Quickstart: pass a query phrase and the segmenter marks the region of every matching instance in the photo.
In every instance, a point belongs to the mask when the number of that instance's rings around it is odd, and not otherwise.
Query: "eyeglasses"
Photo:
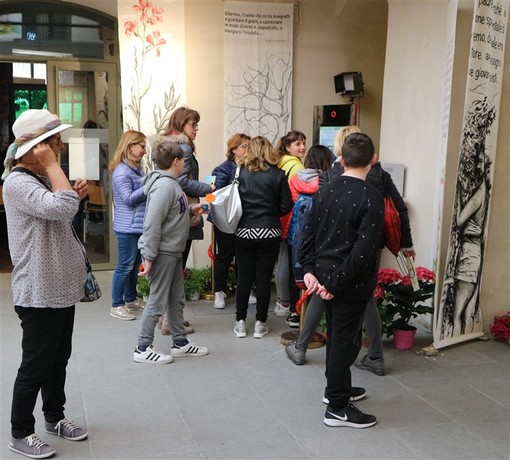
[[[188,122],[185,124],[191,126],[194,130],[198,130],[199,126],[199,124],[198,123],[194,123]]]

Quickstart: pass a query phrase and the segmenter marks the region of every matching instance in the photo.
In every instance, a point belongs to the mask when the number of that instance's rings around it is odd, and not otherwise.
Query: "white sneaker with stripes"
[[[151,345],[146,348],[146,351],[141,351],[136,347],[133,356],[134,361],[139,363],[160,364],[165,364],[172,363],[173,359],[172,355],[166,355],[158,351]]]
[[[207,347],[200,347],[195,345],[190,342],[185,345],[180,347],[174,344],[171,349],[172,357],[198,356],[204,356],[209,353]]]

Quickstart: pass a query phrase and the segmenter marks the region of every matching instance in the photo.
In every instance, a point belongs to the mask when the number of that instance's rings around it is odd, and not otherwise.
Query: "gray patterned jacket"
[[[77,192],[66,190],[52,192],[45,187],[35,178],[25,173],[13,171],[6,178],[3,188],[3,195],[7,221],[10,256],[14,267],[12,274],[12,289],[14,305],[25,307],[44,308],[62,308],[71,306],[80,301],[84,294],[83,289],[86,276],[86,269],[84,255],[81,244],[73,235],[71,224],[72,219],[78,210],[79,198]],[[49,185],[47,178],[41,177]]]

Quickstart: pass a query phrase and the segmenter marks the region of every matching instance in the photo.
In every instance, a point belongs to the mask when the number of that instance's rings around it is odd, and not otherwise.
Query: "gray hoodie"
[[[144,259],[154,260],[158,254],[166,254],[180,257],[185,249],[190,226],[189,219],[188,201],[176,178],[161,170],[156,170],[149,173],[143,180],[145,193],[147,197],[143,233],[138,242],[138,246]]]

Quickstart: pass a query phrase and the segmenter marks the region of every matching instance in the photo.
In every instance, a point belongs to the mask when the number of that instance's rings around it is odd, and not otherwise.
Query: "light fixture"
[[[363,85],[362,76],[361,72],[344,72],[334,76],[335,92],[337,93],[341,93],[342,96],[350,98],[359,97],[363,96]]]

